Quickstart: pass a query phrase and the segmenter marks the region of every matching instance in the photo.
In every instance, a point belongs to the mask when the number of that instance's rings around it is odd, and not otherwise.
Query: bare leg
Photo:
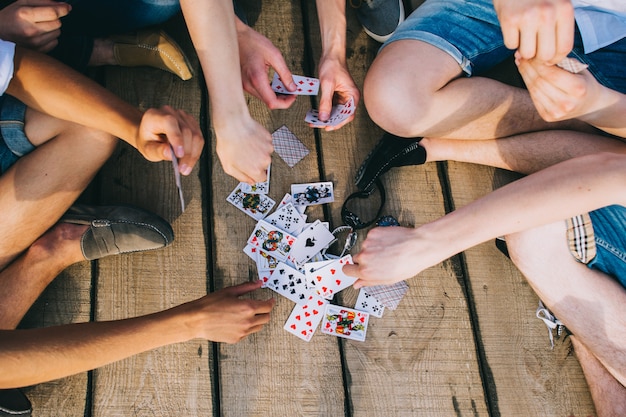
[[[28,155],[22,158],[0,178],[0,210],[3,214],[3,221],[0,225],[0,235],[4,237],[0,243],[0,286],[4,289],[0,294],[0,328],[13,328],[41,292],[65,267],[83,259],[78,240],[87,226],[58,225],[50,229],[75,201],[114,150],[117,140],[108,134],[63,122],[30,110],[27,112],[26,133],[33,143],[40,146]]]
[[[571,340],[575,350],[576,355],[582,367],[593,400],[596,408],[597,417],[618,417],[626,415],[626,388],[615,379],[597,359],[575,336],[571,336]]]
[[[552,123],[544,122],[537,113],[527,91],[509,86],[487,78],[479,77],[466,78],[462,76],[460,67],[448,54],[429,44],[414,40],[401,40],[386,46],[376,58],[369,70],[364,85],[364,100],[370,116],[384,130],[403,137],[427,136],[445,138],[486,139],[505,137],[520,133],[557,128],[578,130],[587,128],[586,124],[575,121]]]
[[[425,138],[419,143],[427,150],[427,162],[450,160],[473,163],[501,168],[525,174],[529,174],[569,159],[583,155],[601,152],[624,152],[625,143],[621,140],[609,137],[579,132],[558,130],[549,130],[541,132],[523,134],[500,139],[484,140],[468,140]]]
[[[540,298],[588,350],[620,384],[625,385],[626,376],[626,289],[610,277],[575,261],[568,248],[565,236],[565,221],[507,236],[507,243],[512,260],[524,275]],[[611,388],[597,387],[608,392]],[[598,383],[602,383],[602,379],[595,379]]]

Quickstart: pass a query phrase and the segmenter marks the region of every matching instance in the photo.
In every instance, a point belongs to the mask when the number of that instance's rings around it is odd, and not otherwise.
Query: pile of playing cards
[[[329,302],[338,292],[354,284],[356,278],[343,274],[343,265],[352,263],[351,255],[329,258],[324,251],[336,238],[329,230],[328,224],[319,220],[307,222],[306,208],[311,205],[334,202],[333,182],[291,184],[291,193],[286,194],[273,213],[269,213],[276,204],[267,194],[269,190],[269,167],[267,182],[252,185],[240,183],[226,200],[257,221],[243,251],[256,263],[259,276],[264,288],[268,288],[287,298],[296,304],[284,327],[289,332],[306,341],[310,340],[321,321],[321,332],[360,341],[364,341],[370,315],[382,317],[385,305],[394,310],[408,287],[404,282],[391,286],[370,287],[360,291],[355,309],[334,305]],[[383,302],[379,301],[374,294],[379,294]]]

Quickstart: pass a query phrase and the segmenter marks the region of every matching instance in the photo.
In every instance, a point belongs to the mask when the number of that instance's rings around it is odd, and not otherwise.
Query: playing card
[[[365,340],[369,317],[369,313],[351,309],[341,306],[327,304],[320,330],[324,333],[357,341],[363,341]]]
[[[291,184],[292,203],[297,206],[301,205],[306,206],[334,202],[333,182],[319,182],[317,183]]]
[[[380,285],[367,287],[367,292],[381,302],[386,307],[392,310],[395,310],[409,288],[405,281],[401,281],[390,285]]]
[[[266,270],[264,271],[258,270],[258,274],[259,278],[263,283],[261,288],[268,288],[274,290],[278,284],[277,282],[272,281],[271,277],[273,273],[273,270]]]
[[[286,193],[282,200],[280,201],[279,206],[282,206],[292,202],[293,201],[292,197],[290,193]],[[306,219],[306,215],[304,214],[307,206],[299,205],[295,205],[296,210]]]
[[[556,65],[561,68],[572,73],[578,73],[589,67],[588,65],[581,62],[574,58],[570,58],[566,57],[558,63]]]
[[[277,73],[274,73],[273,79],[271,85],[272,90],[280,94],[303,95],[317,95],[319,90],[320,83],[319,79],[304,76],[292,75],[293,80],[297,87],[296,91],[288,91]]]
[[[317,270],[312,274],[315,285],[316,292],[321,296],[328,299],[332,298],[336,293],[352,285],[357,279],[357,277],[353,277],[343,274],[343,266],[346,264],[353,264],[351,255],[347,255],[339,259],[335,260],[330,264]],[[312,281],[308,280],[307,285]]]
[[[356,302],[354,308],[357,310],[363,311],[369,313],[374,316],[379,318],[383,316],[384,310],[384,305],[374,297],[368,293],[366,288],[361,288]]]
[[[313,127],[317,128],[317,127],[321,128],[329,126],[334,126],[338,125],[351,116],[355,111],[354,99],[350,98],[345,104],[338,104],[332,107],[331,113],[327,121],[321,121],[319,118],[319,111],[315,109],[312,109],[308,111],[305,117],[305,122],[309,123]]]
[[[252,245],[271,255],[280,261],[285,261],[291,252],[293,244],[296,242],[296,238],[268,223],[260,219],[253,232],[250,236],[247,243]]]
[[[329,302],[314,294],[309,294],[306,303],[303,305],[296,305],[292,311],[284,327],[285,330],[308,342],[314,334],[317,327],[324,315],[325,305]]]
[[[317,254],[331,242],[335,239],[334,235],[324,226],[320,220],[316,220],[312,225],[308,226],[299,233],[297,241],[292,248],[291,257],[295,263],[301,265]]]
[[[275,212],[266,217],[265,221],[295,236],[298,235],[305,225],[306,220],[302,216],[299,211],[298,212],[291,202],[278,207]]]
[[[272,285],[276,285],[276,287],[271,289],[289,299],[297,304],[301,305],[305,304],[310,294],[306,287],[306,279],[304,274],[284,263],[280,262],[275,269],[271,276]]]
[[[181,203],[181,207],[183,213],[185,210],[185,202],[182,190],[181,176],[179,170],[178,160],[174,152],[173,146],[170,144],[171,153],[172,157],[172,161],[176,185],[178,189],[179,196]]]
[[[271,163],[267,169],[267,176],[265,181],[256,183],[253,185],[244,182],[240,183],[241,188],[244,193],[253,194],[269,194],[270,177],[270,173]]]
[[[289,167],[292,167],[307,155],[309,154],[309,150],[284,124],[272,134],[272,139],[275,152],[285,161]]]
[[[262,194],[253,194],[242,191],[241,182],[231,193],[226,200],[236,207],[256,220],[261,220],[268,214],[275,205],[275,201],[266,195]]]
[[[324,267],[329,265],[335,261],[333,260],[323,260],[321,261],[308,262],[303,265],[303,269],[305,273],[307,286],[308,289],[316,289],[316,284],[315,271],[316,271]]]

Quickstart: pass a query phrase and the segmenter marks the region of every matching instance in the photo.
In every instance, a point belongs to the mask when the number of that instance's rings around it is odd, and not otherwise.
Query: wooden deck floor
[[[560,340],[551,351],[545,326],[533,316],[538,300],[514,266],[489,242],[433,267],[409,281],[410,290],[396,311],[387,311],[382,319],[372,319],[365,342],[353,342],[318,334],[308,344],[281,329],[294,304],[279,296],[271,322],[264,330],[235,345],[215,344],[200,340],[159,349],[86,373],[25,389],[35,406],[35,416],[186,416],[262,417],[505,416],[589,416],[595,414],[583,375],[567,341]],[[241,252],[255,222],[224,201],[237,182],[225,175],[215,155],[201,75],[186,83],[156,69],[106,69],[106,86],[142,108],[171,104],[198,116],[206,133],[207,151],[200,165],[182,184],[189,208],[181,214],[170,163],[146,163],[137,152],[123,145],[102,171],[84,199],[104,204],[129,203],[148,208],[170,220],[176,233],[176,242],[165,250],[107,258],[97,262],[77,264],[63,273],[43,295],[23,322],[26,327],[92,320],[118,319],[161,310],[228,285],[244,282],[256,275],[255,265]],[[302,120],[308,108],[318,106],[314,98],[300,97],[290,110],[268,111],[257,99],[248,99],[252,115],[271,132],[285,123],[312,152],[292,169],[275,155],[272,167],[271,198],[279,201],[292,183],[331,180],[336,188],[336,203],[308,210],[309,218],[329,221],[333,227],[341,224],[340,204],[352,190],[354,172],[381,134],[361,104],[356,121],[336,132],[328,133],[309,129]],[[420,225],[489,192],[508,177],[489,168],[457,163],[443,163],[394,170],[384,177],[389,199],[384,213],[395,215],[403,225]],[[293,73],[314,75],[321,42],[313,1],[246,0],[249,22],[282,50]],[[351,73],[360,87],[379,45],[367,37],[349,9],[348,57]],[[174,31],[182,25],[180,18],[168,27],[193,55],[187,35]],[[339,294],[338,302],[349,306],[357,296],[351,288]],[[260,290],[254,297],[267,298],[270,290]]]

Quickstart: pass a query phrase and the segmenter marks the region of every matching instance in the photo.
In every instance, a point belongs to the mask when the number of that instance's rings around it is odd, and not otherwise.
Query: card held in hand
[[[369,317],[368,313],[336,305],[328,304],[325,311],[321,326],[321,331],[327,334],[345,338],[357,341],[365,341]]]
[[[286,88],[278,74],[275,72],[271,84],[272,91],[282,94],[297,95],[317,95],[319,90],[320,83],[319,79],[304,76],[292,75],[293,80],[296,86],[296,91],[290,91]]]

